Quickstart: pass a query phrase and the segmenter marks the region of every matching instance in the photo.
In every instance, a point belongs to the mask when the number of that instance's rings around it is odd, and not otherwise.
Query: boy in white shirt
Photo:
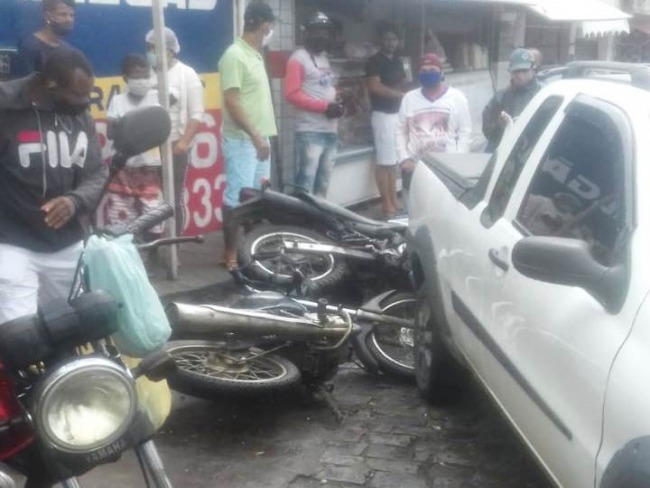
[[[105,198],[100,207],[98,218],[101,226],[105,226],[134,220],[151,209],[155,208],[162,203],[161,169],[161,160],[159,148],[155,148],[144,153],[131,157],[123,168],[110,181]],[[129,53],[122,61],[122,74],[127,86],[126,92],[114,96],[110,102],[107,112],[108,138],[112,139],[114,124],[129,112],[138,108],[158,105],[158,92],[152,88],[150,65],[145,57]],[[150,230],[148,239],[155,239],[163,233],[162,224]]]

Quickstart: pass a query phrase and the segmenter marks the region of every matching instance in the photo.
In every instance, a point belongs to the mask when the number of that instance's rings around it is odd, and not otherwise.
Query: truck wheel
[[[344,261],[341,257],[330,254],[312,254],[284,253],[281,248],[283,241],[290,241],[319,243],[331,243],[327,238],[316,232],[295,226],[281,225],[260,225],[244,236],[238,250],[238,257],[242,272],[250,278],[256,280],[283,285],[289,285],[293,283],[295,272],[299,272],[306,278],[310,280],[313,288],[319,290],[329,288],[340,283],[346,274],[346,266]]]
[[[418,292],[415,319],[415,345],[414,352],[415,374],[416,383],[422,397],[431,403],[445,403],[458,393],[458,386],[454,380],[457,376],[457,368],[452,357],[442,339],[439,326],[430,302],[423,289]],[[436,304],[442,306],[441,298]],[[436,294],[440,294],[436,288]]]
[[[177,369],[167,377],[172,390],[206,399],[216,399],[225,394],[236,395],[254,395],[287,389],[296,385],[301,379],[300,372],[294,364],[281,356],[269,354],[260,355],[263,351],[254,348],[234,351],[228,349],[224,343],[216,341],[188,340],[184,341],[172,341],[167,344],[166,350],[175,361]]]

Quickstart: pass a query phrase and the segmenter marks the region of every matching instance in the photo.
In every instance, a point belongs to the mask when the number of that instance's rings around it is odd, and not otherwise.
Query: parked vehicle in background
[[[547,84],[508,130],[494,155],[446,155],[418,163],[411,188],[409,243],[413,258],[413,275],[419,291],[415,344],[416,380],[423,395],[433,401],[445,393],[440,389],[451,357],[470,368],[556,485],[571,488],[649,486],[650,406],[650,277],[647,252],[650,235],[650,178],[648,134],[650,130],[650,71],[646,66],[585,62],[568,65],[567,78]]]

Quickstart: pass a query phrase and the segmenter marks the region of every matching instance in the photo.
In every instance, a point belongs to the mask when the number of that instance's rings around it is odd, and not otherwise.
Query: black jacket
[[[488,141],[487,151],[492,152],[498,145],[501,140],[504,131],[499,124],[500,113],[504,111],[514,118],[518,117],[527,105],[543,86],[534,77],[528,84],[520,88],[515,88],[510,86],[497,92],[493,97],[485,108],[482,116],[483,124],[482,129],[484,134]]]
[[[0,243],[10,244],[38,252],[55,252],[83,239],[83,230],[77,217],[94,211],[100,198],[108,173],[107,168],[103,164],[92,118],[88,112],[73,117],[56,113],[53,108],[35,107],[28,94],[28,88],[36,75],[0,84]],[[72,219],[61,229],[55,230],[46,226],[41,205],[58,196],[69,196],[74,202],[77,209],[76,217]]]

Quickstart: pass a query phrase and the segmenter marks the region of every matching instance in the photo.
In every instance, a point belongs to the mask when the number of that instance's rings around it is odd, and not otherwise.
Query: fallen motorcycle
[[[404,325],[406,320],[414,321],[416,298],[413,293],[395,290],[389,290],[378,294],[365,301],[358,308],[346,303],[338,308],[344,308],[354,319],[359,328],[359,333],[352,336],[350,343],[353,351],[365,370],[372,374],[384,373],[395,377],[412,378],[414,373],[414,329]],[[312,311],[316,310],[317,302],[298,298],[309,294],[304,291],[305,286],[311,286],[311,283],[295,271],[293,287],[286,289],[289,296],[293,296],[296,301]],[[250,295],[262,292],[266,284],[249,279],[239,270],[231,270],[231,275],[240,288]],[[391,317],[403,319],[402,326],[397,327],[395,323],[389,321]],[[320,299],[330,300],[331,296],[324,296]]]
[[[184,339],[169,342],[166,349],[175,361],[177,368],[168,378],[171,387],[177,391],[213,400],[225,394],[254,394],[285,389],[301,383],[317,391],[336,373],[340,363],[349,359],[348,338],[363,337],[358,346],[365,350],[368,362],[378,368],[383,367],[368,349],[370,333],[363,336],[364,324],[380,323],[398,330],[413,330],[413,320],[373,310],[374,304],[354,310],[330,305],[323,299],[316,302],[288,297],[274,292],[261,292],[245,297],[232,308],[218,305],[196,305],[173,302],[167,307],[175,338]],[[392,357],[386,350],[384,344],[377,341],[377,348],[387,353],[381,359]],[[405,361],[404,368],[410,368],[410,363]]]
[[[238,261],[242,272],[251,279],[267,282],[276,286],[291,285],[294,273],[298,272],[311,282],[312,290],[320,291],[330,289],[350,278],[376,287],[376,291],[391,288],[408,288],[409,261],[404,236],[407,227],[405,219],[388,222],[371,220],[342,207],[302,191],[289,195],[265,188],[261,190],[244,189],[241,193],[242,204],[231,211],[231,220],[250,230],[242,238],[238,251]]]

